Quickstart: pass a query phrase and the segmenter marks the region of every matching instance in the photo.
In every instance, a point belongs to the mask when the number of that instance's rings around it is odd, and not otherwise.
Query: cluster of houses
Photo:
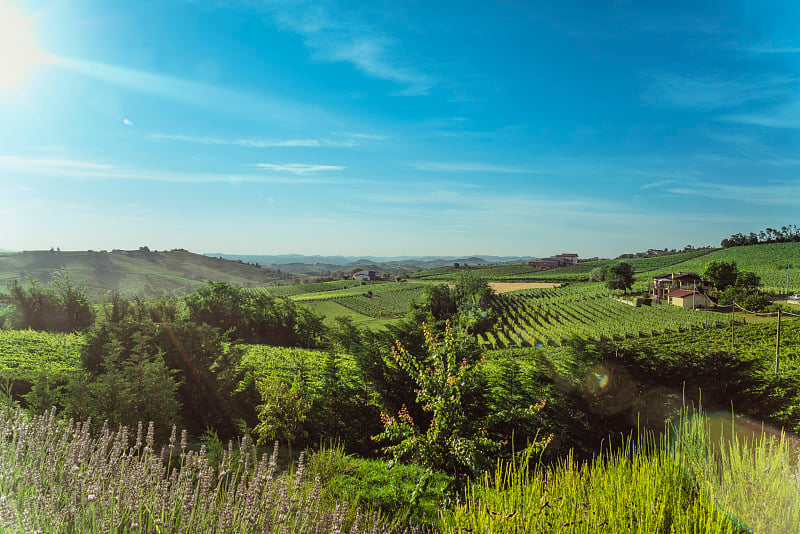
[[[570,253],[563,253],[555,256],[531,261],[527,264],[531,267],[539,268],[545,270],[561,267],[564,267],[578,264],[578,254]]]
[[[366,270],[361,270],[353,273],[352,278],[353,280],[362,281],[373,281],[378,280],[378,273],[373,270],[368,270],[364,269]]]

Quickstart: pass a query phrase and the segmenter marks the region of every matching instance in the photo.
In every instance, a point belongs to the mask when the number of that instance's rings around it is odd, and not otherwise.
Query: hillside
[[[702,272],[706,264],[712,261],[736,262],[740,270],[753,272],[760,276],[763,287],[779,291],[785,291],[787,282],[787,265],[789,269],[789,293],[800,292],[800,243],[771,243],[765,244],[719,249],[701,249],[646,258],[641,258],[585,261],[573,266],[541,271],[531,267],[525,263],[505,265],[471,266],[467,269],[449,266],[421,271],[413,274],[412,278],[427,280],[449,280],[468,270],[490,280],[521,280],[582,281],[588,280],[590,272],[597,267],[616,265],[624,261],[631,264],[640,281],[646,281],[648,277],[664,272]]]
[[[159,252],[143,248],[136,251],[72,251],[68,252],[52,251],[32,251],[0,254],[0,291],[12,279],[27,280],[29,276],[44,284],[49,284],[65,273],[71,280],[85,284],[90,294],[96,296],[114,292],[129,296],[138,294],[148,296],[160,294],[181,295],[191,292],[208,280],[221,281],[246,287],[253,287],[283,283],[298,283],[304,281],[306,277],[269,270],[238,262],[209,257],[182,250]]]

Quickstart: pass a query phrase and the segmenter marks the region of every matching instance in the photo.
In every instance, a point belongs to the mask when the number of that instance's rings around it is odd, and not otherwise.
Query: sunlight
[[[21,87],[32,69],[44,56],[38,49],[32,27],[33,17],[26,16],[8,0],[0,0],[0,91],[15,90]]]

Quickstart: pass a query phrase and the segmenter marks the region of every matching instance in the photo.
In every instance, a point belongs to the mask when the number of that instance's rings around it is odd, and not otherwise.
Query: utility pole
[[[731,348],[733,351],[735,340],[735,302],[734,300],[732,304],[731,315]]]
[[[780,345],[781,329],[781,311],[779,308],[777,313],[778,321],[777,326],[776,345],[775,368],[775,374],[777,375],[779,372]]]

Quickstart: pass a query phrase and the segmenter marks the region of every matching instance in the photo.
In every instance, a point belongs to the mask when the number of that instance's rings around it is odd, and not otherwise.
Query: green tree
[[[278,440],[286,442],[289,450],[290,458],[292,454],[292,443],[306,435],[306,430],[304,424],[309,414],[312,403],[308,396],[296,385],[290,385],[277,377],[272,377],[257,381],[257,387],[263,403],[256,407],[257,416],[259,421],[254,430],[259,436],[259,442]]]
[[[602,266],[596,267],[591,270],[589,277],[590,281],[599,282],[605,281],[607,276],[608,268],[606,265]]]
[[[173,404],[178,407],[180,418],[188,430],[197,436],[210,427],[226,438],[238,434],[235,421],[245,415],[231,398],[239,379],[234,372],[239,359],[237,349],[226,344],[227,338],[214,327],[189,321],[180,316],[177,299],[171,298],[143,300],[136,298],[129,300],[113,296],[102,317],[86,335],[86,342],[81,350],[81,363],[88,376],[84,384],[75,381],[74,387],[89,389],[93,401],[95,418],[122,417],[124,412],[115,412],[119,403],[121,410],[135,413],[139,406],[171,414]],[[135,395],[127,399],[123,397],[127,391]]]
[[[90,302],[83,287],[74,285],[66,275],[59,280],[55,280],[53,288],[43,288],[34,278],[29,278],[30,287],[26,289],[15,278],[8,283],[9,296],[0,296],[0,302],[11,304],[14,309],[11,323],[17,328],[44,331],[74,332],[84,330],[91,326],[94,320],[94,316]]]
[[[718,290],[723,291],[728,287],[736,284],[739,271],[735,262],[724,262],[715,260],[706,264],[702,276],[706,279]]]
[[[384,447],[384,451],[392,455],[391,463],[404,459],[417,462],[427,468],[426,476],[419,481],[418,490],[423,489],[434,470],[444,471],[454,477],[456,484],[461,486],[488,466],[491,453],[499,449],[499,444],[488,437],[479,420],[469,416],[465,407],[465,394],[476,377],[481,362],[470,362],[459,354],[456,333],[448,326],[445,331],[443,340],[437,339],[427,326],[423,325],[427,354],[414,357],[399,341],[391,352],[401,368],[407,372],[415,382],[417,393],[416,401],[431,417],[428,425],[416,421],[405,405],[401,407],[396,417],[382,414],[384,430],[376,439],[388,441],[392,444]]]
[[[266,292],[251,291],[221,282],[211,282],[184,298],[192,321],[218,328],[223,332],[229,332],[232,338],[249,343],[260,343],[281,346],[296,346],[310,348],[316,347],[321,340],[325,331],[321,317],[304,308],[298,309],[292,300],[287,297],[276,297]]]
[[[622,262],[621,263],[609,269],[606,284],[609,289],[616,290],[622,290],[626,292],[631,289],[635,280],[633,268],[628,262]]]

